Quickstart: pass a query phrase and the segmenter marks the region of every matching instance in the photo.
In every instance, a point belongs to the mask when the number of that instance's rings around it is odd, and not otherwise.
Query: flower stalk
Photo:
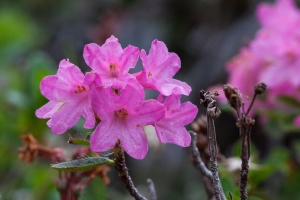
[[[218,153],[217,146],[216,133],[214,123],[214,119],[218,117],[221,113],[220,109],[217,107],[215,98],[218,94],[219,93],[211,94],[210,92],[206,92],[202,90],[201,92],[200,90],[200,103],[206,107],[207,111],[207,122],[208,122],[207,126],[208,140],[209,154],[211,167],[212,177],[212,184],[213,188],[214,196],[216,200],[225,199],[227,199],[226,198],[222,190],[222,188],[218,172],[218,168],[217,153]]]
[[[143,196],[142,196],[134,185],[134,184],[129,174],[128,169],[126,165],[124,151],[121,147],[119,143],[120,142],[118,142],[115,147],[115,153],[116,151],[115,158],[115,167],[118,172],[119,172],[119,176],[121,180],[124,184],[132,197],[133,197],[137,200],[148,200]]]
[[[254,88],[254,94],[250,104],[245,113],[242,101],[242,95],[237,88],[229,84],[224,85],[224,92],[230,106],[236,111],[238,119],[237,120],[237,125],[239,129],[239,132],[241,140],[241,153],[240,157],[242,161],[241,167],[240,178],[240,196],[241,200],[245,200],[248,198],[247,189],[248,178],[249,170],[249,162],[251,150],[251,130],[255,123],[255,120],[250,117],[249,114],[254,104],[255,100],[257,96],[262,94],[266,91],[267,85],[264,83],[257,83]]]

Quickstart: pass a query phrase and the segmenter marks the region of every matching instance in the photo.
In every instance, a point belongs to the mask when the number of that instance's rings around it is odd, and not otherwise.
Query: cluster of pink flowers
[[[299,101],[300,101],[300,80],[299,76],[300,72],[300,11],[296,6],[292,0],[279,0],[273,5],[262,2],[257,9],[257,17],[261,25],[261,29],[257,33],[254,39],[250,42],[248,46],[241,49],[240,53],[228,62],[226,68],[229,74],[229,83],[235,86],[246,96],[251,97],[253,93],[253,86],[259,82],[265,82],[268,87],[267,99],[258,103],[261,105],[271,108],[283,106],[278,102],[278,97],[283,96],[289,96]]]
[[[84,119],[84,127],[90,129],[96,127],[91,136],[90,143],[91,151],[102,152],[111,149],[120,139],[120,144],[131,157],[138,159],[143,159],[147,153],[148,149],[147,138],[142,127],[149,125],[154,125],[159,142],[166,143],[173,143],[185,147],[190,145],[191,138],[184,126],[193,121],[198,111],[197,107],[190,102],[180,103],[180,95],[189,95],[191,89],[189,85],[173,78],[180,68],[180,58],[174,53],[169,53],[165,44],[157,40],[153,41],[148,56],[144,50],[140,52],[138,48],[130,45],[123,50],[116,37],[112,36],[101,46],[94,44],[85,45],[83,55],[87,64],[92,70],[84,75],[77,66],[65,59],[60,62],[57,74],[43,78],[40,85],[41,93],[50,101],[36,111],[36,116],[40,118],[51,118],[47,123],[53,133],[61,134],[76,125],[81,115]],[[144,89],[156,89],[160,94],[157,99],[144,100]],[[144,70],[135,74],[130,74],[129,70],[135,66],[140,56]]]

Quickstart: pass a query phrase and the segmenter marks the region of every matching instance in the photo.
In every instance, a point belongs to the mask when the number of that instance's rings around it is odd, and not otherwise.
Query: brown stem
[[[252,98],[251,102],[247,110],[245,115],[247,116],[249,113],[254,103],[257,96],[257,92],[256,94],[255,92]]]
[[[125,160],[124,150],[117,144],[116,147],[117,151],[116,154],[115,167],[118,172],[119,172],[119,176],[121,180],[125,185],[131,196],[135,198],[137,200],[148,200],[143,196],[141,195],[135,187],[133,182],[129,174],[128,169],[126,165]]]
[[[211,171],[208,169],[207,168],[201,158],[200,153],[197,146],[197,134],[193,131],[189,131],[189,132],[191,135],[192,139],[191,146],[191,150],[193,159],[193,163],[194,165],[199,171],[202,175],[208,177],[211,181],[213,178]]]
[[[213,182],[212,182],[214,190],[214,194],[217,200],[222,198],[220,194],[221,192],[220,185],[220,180],[218,172],[217,152],[216,139],[214,123],[214,122],[211,115],[210,117],[208,113],[207,117],[208,125],[208,142],[210,161],[212,174],[213,176]]]
[[[212,177],[213,175],[212,184],[215,198],[218,200],[222,199],[226,199],[225,194],[223,193],[218,172],[217,151],[217,144],[215,128],[214,123],[214,118],[217,118],[220,114],[221,113],[219,109],[216,104],[216,100],[215,102],[214,97],[210,92],[201,91],[200,94],[200,103],[204,105],[207,109],[207,126],[208,140],[209,154],[211,167]]]
[[[199,171],[202,175],[203,176],[203,180],[204,186],[209,200],[210,199],[214,199],[214,192],[212,186],[213,176],[210,170],[208,169],[207,168],[201,158],[200,153],[197,146],[197,134],[193,131],[189,131],[189,132],[191,135],[192,140],[191,145],[191,150],[193,162],[194,165]]]
[[[243,117],[239,120],[239,125],[241,138],[242,146],[242,151],[240,156],[242,161],[241,167],[240,180],[240,196],[241,200],[246,200],[248,197],[246,188],[247,188],[248,177],[249,169],[250,149],[250,140],[251,128],[254,124],[254,120],[247,116]]]

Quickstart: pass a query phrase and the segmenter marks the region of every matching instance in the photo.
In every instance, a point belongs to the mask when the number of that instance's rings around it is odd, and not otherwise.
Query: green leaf
[[[286,104],[294,107],[300,109],[300,103],[296,98],[289,96],[282,96],[284,95],[280,96],[279,95],[278,100]]]
[[[88,157],[90,158],[86,158],[77,160],[69,161],[51,165],[51,168],[53,168],[60,171],[69,171],[69,172],[85,170],[89,170],[101,165],[108,164],[114,164],[114,161],[108,158],[104,157]]]
[[[68,141],[68,143],[72,144],[83,145],[89,146],[90,144],[90,142],[89,141],[85,139],[79,138],[70,137]]]
[[[109,150],[104,152],[99,152],[99,155],[102,157],[108,157],[114,154],[116,152],[111,151],[113,150]]]

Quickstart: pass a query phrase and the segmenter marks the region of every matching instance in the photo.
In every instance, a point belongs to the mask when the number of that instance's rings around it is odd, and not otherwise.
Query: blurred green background
[[[44,76],[55,74],[60,60],[68,58],[84,71],[88,70],[82,56],[82,51],[85,44],[92,42],[101,44],[112,34],[118,37],[123,47],[131,44],[148,50],[152,41],[158,38],[166,43],[170,51],[175,52],[182,58],[182,68],[177,77],[191,85],[193,90],[189,100],[198,105],[198,91],[219,82],[225,82],[227,76],[224,69],[224,62],[234,55],[242,45],[251,39],[258,28],[254,15],[255,7],[259,1],[221,0],[190,0],[186,1],[174,0],[88,0],[84,1],[34,0],[23,1],[13,0],[1,0],[0,5],[0,155],[0,199],[27,200],[49,200],[60,199],[54,184],[57,172],[49,168],[49,162],[45,160],[37,160],[30,164],[18,161],[18,148],[22,146],[20,135],[32,133],[40,142],[50,146],[64,148],[68,154],[75,148],[67,144],[68,133],[61,136],[52,134],[46,124],[46,120],[36,119],[34,111],[48,101],[39,92],[39,82]],[[274,124],[258,124],[255,129],[252,159],[254,166],[250,172],[249,191],[250,199],[300,199],[299,140],[299,130],[279,129],[277,121],[283,121],[275,117]],[[173,145],[150,146],[149,154],[144,160],[138,161],[128,158],[129,169],[135,183],[142,193],[146,193],[146,179],[150,177],[155,183],[159,199],[206,199],[200,176],[190,162],[188,149],[181,148]],[[111,184],[105,187],[99,179],[95,179],[84,192],[81,199],[130,199],[127,192],[118,179],[116,171],[112,168],[110,172]],[[217,128],[222,153],[229,157],[239,156],[238,135],[233,116],[225,113],[217,122]],[[232,193],[238,200],[238,190],[235,173],[229,171],[225,164],[221,164],[220,170],[224,191]],[[79,133],[85,135],[88,131],[78,126],[71,130],[68,134]],[[140,62],[136,70],[141,69]],[[205,112],[201,107],[200,112]]]

